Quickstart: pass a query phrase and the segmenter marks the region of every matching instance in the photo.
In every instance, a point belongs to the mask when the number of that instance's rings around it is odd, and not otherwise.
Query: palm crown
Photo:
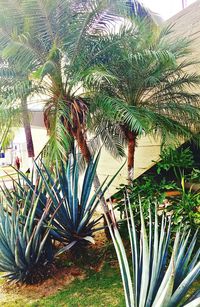
[[[163,141],[174,139],[180,142],[180,137],[189,138],[194,134],[194,122],[196,131],[199,129],[198,123],[200,114],[199,109],[199,94],[197,94],[200,78],[199,74],[187,72],[189,68],[197,62],[190,60],[185,60],[185,57],[189,51],[189,42],[184,39],[175,41],[170,39],[171,27],[161,30],[145,21],[140,21],[132,17],[128,22],[126,21],[116,33],[110,33],[99,40],[94,51],[94,55],[99,53],[92,65],[102,65],[102,69],[106,70],[110,76],[109,80],[105,79],[102,83],[97,94],[96,92],[93,99],[95,102],[97,118],[93,117],[93,125],[97,128],[98,125],[95,119],[103,118],[102,122],[102,126],[107,122],[121,129],[125,139],[129,143],[128,168],[131,174],[133,170],[135,142],[138,136],[144,133],[148,133],[154,136],[161,135]],[[150,32],[148,27],[152,27]]]

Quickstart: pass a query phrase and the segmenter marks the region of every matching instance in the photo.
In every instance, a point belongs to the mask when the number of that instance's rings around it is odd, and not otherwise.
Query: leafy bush
[[[189,148],[178,150],[180,151],[173,150],[170,148],[163,151],[160,157],[162,160],[156,165],[157,169],[157,173],[149,175],[144,175],[134,180],[132,184],[128,186],[122,186],[122,188],[115,196],[118,204],[117,207],[120,212],[122,217],[126,216],[124,202],[124,189],[126,188],[129,192],[129,197],[132,209],[137,220],[137,225],[140,225],[140,201],[143,208],[144,220],[148,219],[148,210],[150,202],[158,204],[157,209],[162,215],[163,211],[167,215],[172,215],[172,221],[171,225],[172,231],[176,232],[178,228],[182,225],[186,226],[194,232],[200,224],[200,191],[190,188],[186,189],[188,182],[199,182],[199,170],[192,168],[194,165],[194,161],[192,153]],[[161,171],[168,171],[172,169],[175,175],[176,183],[172,178],[171,181],[165,173],[161,175]],[[170,192],[172,189],[175,193],[170,196]],[[121,228],[124,228],[124,224],[121,222]],[[151,211],[154,212],[154,205]],[[126,222],[125,224],[125,230],[126,228]]]
[[[24,204],[24,208],[20,209],[16,203],[12,203],[12,207],[4,208],[1,204],[0,209],[0,271],[8,273],[5,276],[11,280],[29,283],[34,283],[39,281],[48,275],[48,265],[52,260],[53,255],[52,248],[52,243],[49,237],[49,228],[44,227],[44,221],[48,213],[48,207],[45,207],[40,219],[36,219],[36,212],[38,204],[38,199],[37,197],[32,200],[31,206]]]
[[[199,170],[194,168],[195,164],[193,155],[191,150],[188,148],[176,150],[168,149],[164,150],[160,156],[161,160],[157,165],[157,172],[159,173],[163,170],[167,171],[173,169],[177,182],[182,184],[180,189],[181,195],[174,198],[170,200],[172,206],[169,207],[173,215],[172,220],[174,227],[176,231],[181,224],[190,228],[196,229],[200,224],[200,214],[199,210],[200,198],[200,193],[197,189],[192,191],[192,187],[188,186],[188,189],[186,189],[187,182],[191,183],[200,181]]]
[[[169,190],[175,190],[179,189],[175,182],[167,182],[164,178],[159,181],[155,181],[155,176],[151,175],[147,176],[147,175],[134,180],[132,184],[128,186],[122,186],[122,188],[115,196],[118,204],[117,207],[119,211],[120,211],[122,218],[125,212],[124,199],[124,192],[126,188],[129,192],[129,198],[135,215],[139,216],[139,200],[138,195],[140,198],[144,211],[144,217],[148,216],[148,212],[149,204],[156,202],[161,204],[166,197],[166,192]]]
[[[186,181],[188,181],[194,183],[200,183],[200,169],[197,169],[196,168],[192,169],[192,172],[186,177]]]
[[[185,170],[191,170],[195,167],[195,163],[192,151],[188,148],[182,149],[184,148],[178,149],[180,150],[170,148],[165,149],[161,152],[160,157],[161,161],[157,164],[157,172],[159,175],[162,170],[169,171],[171,168],[173,171],[175,176],[178,181],[182,179],[185,175]]]
[[[160,306],[173,307],[178,306],[193,283],[200,276],[200,260],[199,262],[200,249],[193,255],[197,238],[197,230],[189,245],[189,233],[185,231],[181,235],[180,231],[176,233],[175,239],[170,237],[170,221],[163,216],[161,226],[158,223],[157,213],[153,221],[150,212],[149,216],[148,229],[146,225],[140,205],[140,215],[141,225],[140,234],[137,233],[135,221],[128,196],[125,201],[127,217],[130,212],[130,216],[127,220],[132,257],[132,266],[130,266],[128,260],[125,249],[118,230],[116,222],[113,224],[113,228],[109,226],[111,234],[115,247],[120,267],[124,288],[126,306],[134,307],[135,306]],[[171,240],[174,241],[173,250],[169,256],[169,245]],[[192,295],[193,303],[196,298],[198,294]]]
[[[172,201],[172,205],[168,210],[168,207],[166,211],[171,210],[172,216],[173,229],[176,230],[182,225],[185,227],[192,228],[190,229],[196,230],[200,225],[200,212],[199,208],[200,202],[200,192],[196,192],[186,191],[188,192],[183,192],[181,196],[176,198]]]
[[[171,216],[171,228],[172,232],[176,232],[180,227],[186,227],[190,228],[194,233],[200,224],[200,192],[191,190],[187,191],[182,189],[178,187],[176,183],[172,182],[167,182],[163,179],[160,184],[153,181],[154,177],[152,176],[147,177],[147,176],[134,181],[132,186],[127,186],[126,188],[128,189],[130,197],[129,197],[132,209],[138,226],[140,225],[140,201],[143,209],[144,220],[148,220],[149,212],[149,204],[156,204],[156,208],[154,205],[150,207],[153,214],[155,209],[160,214],[164,213]],[[122,218],[126,217],[124,202],[124,188],[116,195],[117,204],[117,208],[120,212]],[[126,222],[121,221],[120,226],[125,232],[127,235],[127,231]],[[167,195],[169,190],[174,190],[178,194],[175,196]]]

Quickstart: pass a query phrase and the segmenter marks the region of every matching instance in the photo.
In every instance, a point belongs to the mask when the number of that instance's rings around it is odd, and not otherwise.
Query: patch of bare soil
[[[85,275],[83,271],[80,268],[76,267],[65,268],[56,268],[54,274],[49,278],[38,284],[34,285],[24,285],[16,284],[4,283],[0,285],[0,306],[5,302],[18,300],[26,298],[28,300],[34,300],[54,294],[58,291],[70,284],[75,278],[83,279]]]

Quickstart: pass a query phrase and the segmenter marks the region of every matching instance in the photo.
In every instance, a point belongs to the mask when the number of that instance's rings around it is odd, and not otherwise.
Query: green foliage
[[[200,214],[199,209],[200,199],[200,195],[199,191],[194,191],[190,190],[182,189],[174,182],[169,180],[167,182],[164,178],[159,181],[156,176],[150,175],[152,176],[144,176],[138,179],[134,180],[132,185],[126,187],[129,192],[129,197],[131,205],[135,218],[137,221],[137,225],[140,225],[140,212],[139,208],[141,202],[143,210],[144,218],[147,221],[149,213],[148,214],[150,204],[156,204],[156,209],[159,213],[163,213],[171,216],[171,230],[175,232],[182,226],[186,227],[191,228],[193,232],[197,229],[200,224]],[[120,212],[122,218],[124,218],[126,215],[124,203],[124,187],[116,195],[115,197],[117,201],[117,208]],[[123,220],[120,224],[121,229],[124,229],[126,234],[126,224]],[[150,206],[153,213],[154,211],[154,207]],[[174,190],[177,195],[173,195]],[[172,196],[169,195],[172,191]]]
[[[193,168],[191,173],[187,176],[186,177],[186,181],[188,181],[192,183],[200,183],[200,169]]]
[[[183,233],[177,232],[175,238],[170,238],[170,222],[163,216],[161,225],[158,224],[157,212],[153,220],[150,212],[148,224],[144,222],[144,217],[140,206],[140,212],[141,226],[139,234],[137,234],[135,221],[128,197],[124,200],[127,208],[127,222],[131,246],[132,260],[132,266],[129,265],[125,249],[116,225],[110,230],[118,258],[124,287],[126,305],[131,307],[136,306],[164,306],[168,307],[177,306],[181,303],[186,293],[196,279],[197,280],[200,274],[200,260],[199,262],[200,249],[193,255],[194,250],[197,238],[197,230],[191,242],[189,242],[189,234],[186,230]],[[169,245],[171,240],[174,240],[173,250],[170,254],[169,260]],[[196,298],[194,296],[192,300]]]
[[[188,148],[184,149],[182,148],[178,149],[179,150],[168,147],[161,152],[160,157],[161,161],[157,164],[157,171],[158,175],[163,170],[167,171],[171,169],[173,169],[175,175],[177,180],[181,180],[184,175],[184,169],[192,169],[195,165],[195,164],[192,151]]]
[[[48,227],[44,227],[44,221],[48,214],[48,206],[45,207],[41,216],[38,220],[36,213],[38,206],[38,197],[33,197],[30,205],[28,202],[23,203],[23,209],[18,206],[17,198],[12,198],[12,207],[4,207],[1,203],[0,210],[0,272],[6,272],[5,278],[6,277],[16,282],[21,281],[19,282],[33,283],[41,281],[44,277],[48,275],[48,263],[52,261],[52,256],[53,256],[51,239],[49,237],[49,233],[50,229]]]
[[[167,208],[165,212],[171,211],[172,217],[172,222],[173,230],[175,231],[182,225],[189,228],[193,229],[195,231],[200,225],[200,213],[199,209],[200,199],[200,192],[198,191],[188,191],[182,190],[182,194],[171,200],[172,205]]]
[[[166,194],[168,190],[175,190],[179,189],[176,183],[172,181],[173,182],[166,181],[165,177],[160,180],[159,179],[152,175],[146,175],[134,180],[131,185],[121,187],[120,191],[115,194],[115,198],[117,203],[116,207],[119,212],[122,219],[120,222],[120,230],[124,233],[125,238],[127,235],[126,210],[124,200],[124,196],[126,188],[129,192],[129,198],[131,206],[136,222],[137,228],[141,227],[140,226],[140,202],[142,205],[144,218],[147,222],[149,218],[149,207],[151,204],[151,210],[154,214],[156,207],[156,211],[159,210],[159,205],[163,203],[166,198]],[[162,208],[163,211],[168,211],[172,208],[170,207],[166,209]],[[174,216],[172,216],[172,221],[174,221]]]
[[[192,152],[189,148],[176,150],[171,148],[167,148],[160,154],[161,161],[156,164],[157,174],[144,175],[134,180],[131,185],[125,186],[127,187],[122,186],[120,191],[115,196],[118,204],[117,207],[120,212],[122,217],[126,216],[124,202],[124,189],[127,188],[129,192],[129,198],[133,212],[137,220],[137,224],[140,225],[140,212],[139,207],[141,202],[143,209],[144,218],[148,219],[148,212],[149,204],[153,203],[157,203],[157,210],[171,216],[172,221],[171,226],[173,232],[177,231],[181,225],[190,228],[194,231],[197,229],[200,224],[200,213],[199,209],[200,199],[199,184],[195,190],[193,184],[198,183],[199,178],[199,170],[193,168],[195,164]],[[169,178],[161,172],[167,172],[172,170],[176,178],[177,182],[176,182]],[[121,225],[122,229],[124,225],[122,221]],[[153,213],[154,208],[151,208]],[[172,175],[170,172],[170,178]],[[140,201],[138,198],[139,195]]]
[[[189,148],[183,149],[184,148],[176,149],[168,148],[163,150],[160,156],[161,160],[157,165],[157,171],[159,175],[162,170],[167,171],[172,170],[175,176],[178,183],[181,183],[181,189],[179,188],[181,195],[174,198],[170,200],[172,205],[166,211],[172,210],[172,224],[176,227],[173,227],[175,231],[182,224],[189,227],[194,229],[198,227],[200,223],[200,211],[199,213],[200,194],[198,190],[193,190],[192,186],[186,190],[186,183],[189,182],[190,183],[195,180],[198,180],[199,176],[199,171],[194,168],[195,164],[192,152]]]
[[[129,186],[122,186],[122,189],[116,194],[116,198],[118,201],[119,207],[119,211],[120,211],[124,212],[125,210],[123,199],[124,193],[124,189],[127,188],[129,192],[129,198],[132,205],[133,206],[137,206],[135,207],[139,208],[139,203],[141,201],[142,205],[146,208],[145,213],[146,212],[148,216],[148,208],[150,203],[156,203],[154,202],[162,203],[163,201],[166,197],[166,192],[169,190],[178,189],[177,183],[173,182],[169,182],[164,178],[159,181],[159,178],[156,182],[155,177],[156,176],[150,175],[146,175],[134,180],[132,184]],[[140,198],[139,202],[138,195]]]
[[[19,98],[26,97],[31,98],[32,94],[39,94],[45,105],[45,122],[50,135],[49,152],[52,158],[64,156],[70,151],[75,131],[77,127],[85,133],[89,127],[104,143],[106,147],[116,157],[124,156],[124,146],[126,142],[124,134],[124,124],[140,136],[144,131],[155,136],[161,133],[163,139],[174,140],[181,136],[188,138],[192,135],[191,126],[194,122],[198,123],[200,118],[199,111],[199,95],[195,93],[195,88],[199,83],[199,75],[186,73],[187,69],[196,62],[184,59],[189,51],[189,43],[186,39],[171,40],[170,35],[172,31],[171,27],[161,30],[150,22],[151,13],[148,13],[148,18],[138,18],[141,6],[136,5],[130,17],[130,7],[126,1],[76,1],[56,1],[52,0],[30,1],[15,1],[15,5],[0,0],[0,55],[2,59],[1,79],[2,83],[1,91],[9,106],[18,105]],[[129,19],[129,23],[122,22],[118,31],[112,31],[117,19],[119,15],[125,20]],[[92,116],[88,124],[88,118],[92,112]],[[79,112],[76,108],[81,105]]]
[[[125,127],[134,132],[136,136],[141,136],[144,132],[150,134],[155,137],[158,135],[162,137],[164,143],[168,141],[171,143],[178,142],[181,136],[187,139],[193,134],[192,130],[195,117],[199,118],[199,102],[197,99],[198,95],[195,91],[195,83],[198,87],[200,79],[196,74],[187,74],[185,68],[195,63],[184,60],[184,54],[187,55],[189,48],[189,43],[184,38],[176,41],[171,41],[172,26],[166,29],[150,28],[149,23],[145,21],[137,23],[133,16],[130,20],[130,27],[125,22],[116,33],[110,31],[109,35],[100,38],[96,37],[97,43],[93,51],[94,56],[90,56],[96,66],[100,63],[104,68],[106,72],[110,72],[113,77],[103,81],[98,92],[94,98],[97,116],[93,120],[98,122],[101,116],[112,124],[116,126],[124,132]],[[188,91],[188,84],[193,90]],[[198,122],[195,128],[198,128]]]

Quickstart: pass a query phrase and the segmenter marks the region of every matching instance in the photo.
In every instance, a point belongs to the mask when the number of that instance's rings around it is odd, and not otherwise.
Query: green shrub
[[[144,217],[148,216],[148,212],[149,204],[157,202],[158,204],[163,202],[166,197],[166,192],[169,190],[175,190],[179,189],[176,183],[172,181],[173,182],[167,182],[164,178],[160,181],[155,181],[155,176],[151,175],[146,175],[134,180],[132,184],[128,186],[122,186],[122,188],[116,195],[116,199],[118,204],[117,207],[120,212],[123,218],[125,212],[124,199],[124,192],[126,188],[129,192],[129,197],[132,207],[134,211],[134,214],[139,215],[139,197],[142,204],[144,211]],[[154,210],[154,208],[151,209]]]
[[[199,182],[200,179],[199,170],[194,168],[194,161],[192,153],[189,148],[178,150],[173,150],[170,148],[163,151],[159,158],[163,159],[157,164],[157,173],[149,175],[144,175],[133,181],[131,185],[124,187],[117,193],[116,198],[118,203],[117,207],[121,214],[121,218],[125,216],[124,197],[124,193],[125,187],[129,192],[129,197],[132,209],[138,225],[140,225],[140,212],[139,207],[141,202],[143,208],[143,212],[145,220],[148,219],[148,212],[149,204],[156,203],[157,207],[156,209],[162,214],[163,211],[166,215],[172,215],[172,223],[171,225],[172,231],[176,232],[178,228],[182,225],[186,226],[194,232],[200,224],[200,191],[191,189],[186,189],[186,183],[190,182]],[[172,179],[167,179],[167,175],[160,175],[161,171],[168,171],[172,169],[175,176],[176,182]],[[167,192],[174,189],[178,194],[175,196],[169,196]],[[120,227],[124,228],[124,224],[122,222]],[[154,212],[154,207],[150,209]]]
[[[200,169],[193,168],[191,173],[187,176],[186,177],[186,181],[193,183],[200,183]]]
[[[195,231],[200,225],[200,213],[199,209],[200,203],[200,194],[199,192],[195,192],[187,191],[188,192],[183,192],[181,196],[176,198],[172,202],[172,206],[169,207],[171,208],[165,211],[171,210],[172,216],[172,225],[174,230],[177,230],[183,224],[185,228],[186,227],[190,228]]]
[[[161,160],[157,165],[157,172],[159,175],[162,170],[167,171],[171,169],[173,170],[175,176],[178,181],[179,182],[185,175],[185,170],[190,170],[190,172],[195,167],[195,163],[192,151],[188,148],[182,149],[184,148],[178,149],[173,149],[169,147],[163,150],[160,155],[160,160]]]

